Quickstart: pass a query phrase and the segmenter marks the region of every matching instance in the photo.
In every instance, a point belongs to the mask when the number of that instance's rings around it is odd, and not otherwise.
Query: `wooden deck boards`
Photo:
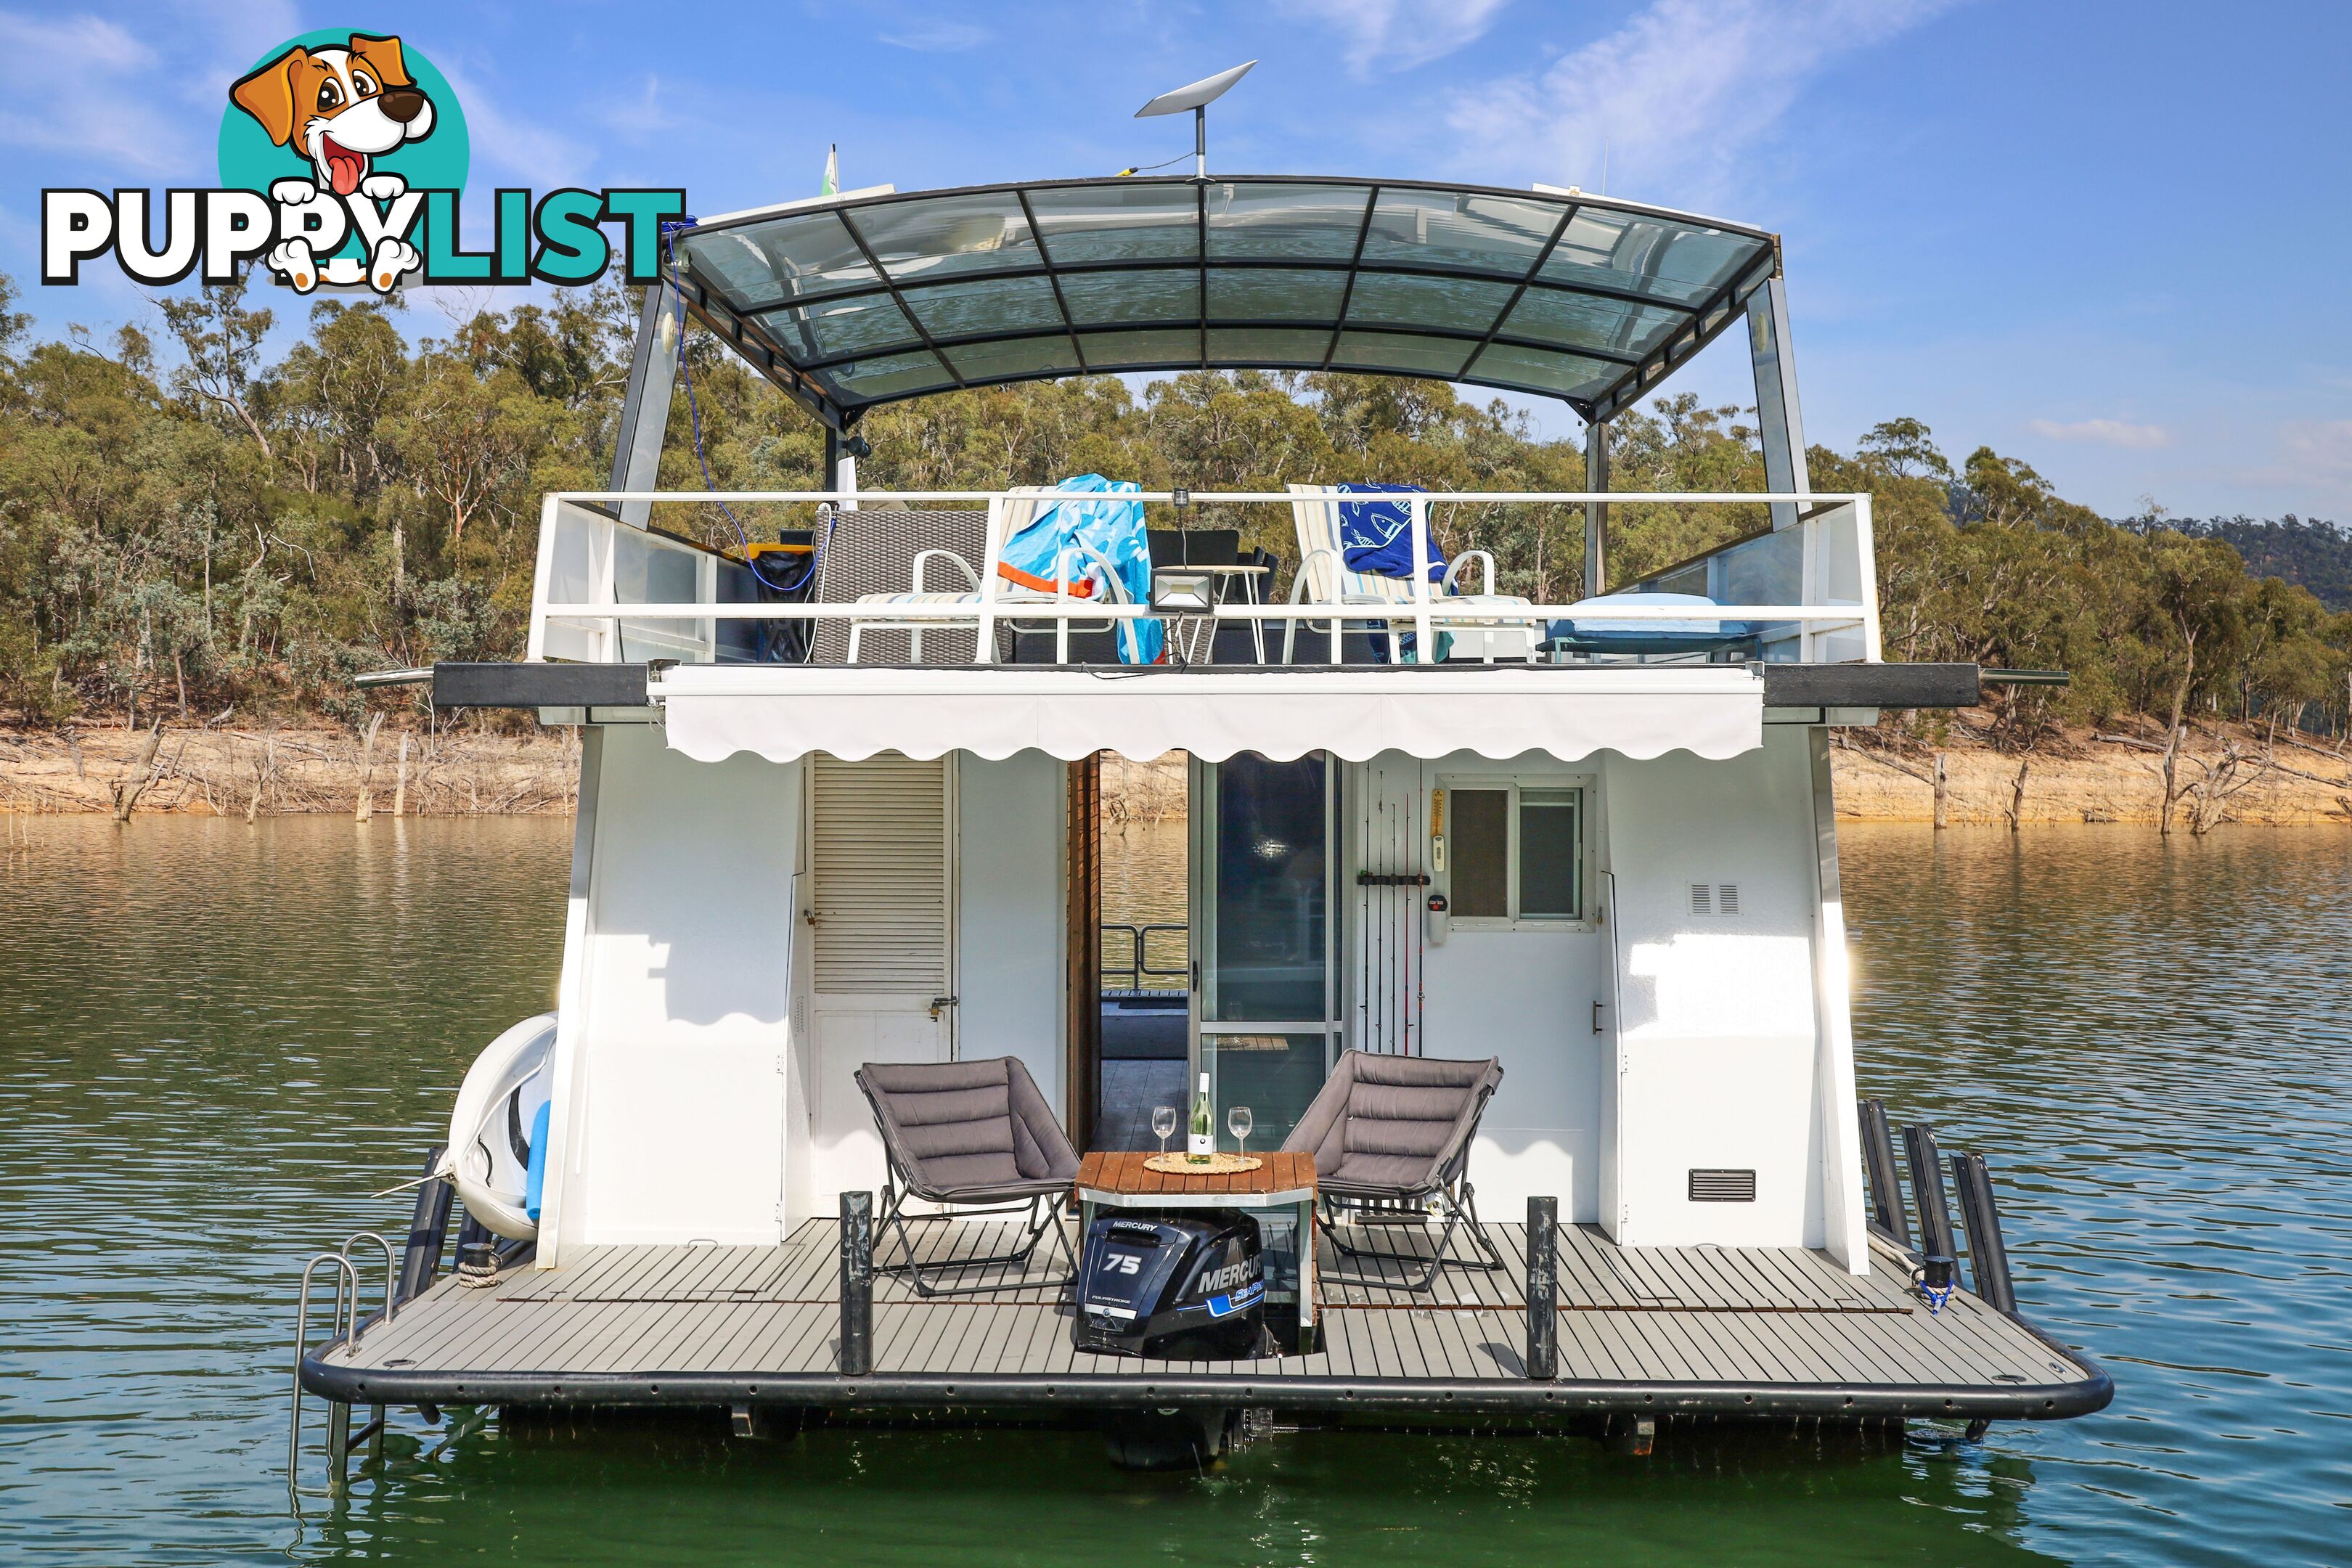
[[[1820,1255],[1798,1249],[1666,1248],[1623,1252],[1591,1226],[1566,1226],[1562,1236],[1559,1329],[1561,1379],[1655,1384],[2012,1387],[2074,1382],[2085,1373],[2014,1322],[1963,1294],[1932,1317],[1910,1292],[1895,1254],[1881,1250],[1870,1275],[1856,1279]],[[326,1362],[356,1369],[416,1368],[473,1374],[826,1375],[835,1370],[836,1247],[832,1223],[812,1220],[780,1247],[599,1247],[562,1270],[520,1270],[488,1289],[446,1279]],[[1313,1356],[1178,1364],[1077,1352],[1044,1247],[1027,1272],[998,1268],[996,1289],[981,1295],[923,1300],[898,1276],[877,1277],[874,1331],[876,1373],[1147,1377],[1180,1374],[1258,1382],[1303,1378],[1431,1382],[1523,1380],[1525,1235],[1520,1226],[1490,1226],[1507,1265],[1500,1271],[1446,1269],[1429,1296],[1326,1284],[1319,1305],[1326,1346]],[[927,1258],[1004,1250],[1015,1232],[1006,1225],[919,1226]],[[1344,1263],[1325,1242],[1318,1261],[1326,1274]]]

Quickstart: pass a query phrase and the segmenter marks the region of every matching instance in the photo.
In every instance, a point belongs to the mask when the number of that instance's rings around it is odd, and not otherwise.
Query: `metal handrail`
[[[989,510],[988,548],[977,595],[963,603],[889,605],[882,616],[898,630],[937,621],[944,628],[975,623],[985,635],[1008,613],[1056,626],[1056,663],[1068,662],[1065,641],[1072,624],[1108,626],[1165,614],[1150,605],[1053,597],[1008,601],[999,580],[1004,507],[1012,500],[1047,502],[1066,498],[1056,490],[1018,489],[992,491],[689,490],[558,491],[543,497],[541,553],[531,611],[531,658],[544,658],[546,628],[557,625],[601,639],[619,633],[624,623],[691,623],[700,630],[677,634],[698,643],[711,643],[721,623],[863,623],[877,619],[877,605],[719,601],[708,583],[692,601],[622,603],[614,592],[610,565],[591,568],[591,598],[557,600],[548,596],[554,570],[553,543],[561,505],[602,523],[608,532],[625,528],[604,509],[621,502],[721,503],[985,503]],[[1790,534],[1802,533],[1804,596],[1816,603],[1642,605],[1617,600],[1608,606],[1612,622],[1771,622],[1801,632],[1809,657],[1822,634],[1860,628],[1866,659],[1878,658],[1877,612],[1868,495],[1861,492],[1624,492],[1444,491],[1410,494],[1414,555],[1431,562],[1431,507],[1461,504],[1580,504],[1789,505],[1805,508]],[[1427,647],[1438,628],[1521,625],[1532,627],[1592,612],[1571,605],[1466,604],[1434,594],[1423,578],[1380,613],[1415,628]],[[1365,605],[1295,601],[1219,605],[1202,614],[1212,622],[1250,625],[1361,622]],[[1857,598],[1829,597],[1813,532],[1831,514],[1850,512],[1854,517]],[[1286,490],[1184,493],[1183,503],[1286,505],[1338,500],[1328,495],[1300,496]],[[1135,503],[1176,502],[1179,491],[1122,491],[1115,499]],[[984,664],[995,658],[993,637],[982,635],[972,658]]]
[[[308,1350],[307,1324],[312,1280],[318,1267],[326,1263],[336,1270],[336,1295],[330,1345],[341,1339],[356,1342],[359,1283],[357,1269],[345,1253],[322,1252],[310,1258],[303,1270],[298,1304],[298,1317],[293,1369],[294,1377],[289,1426],[288,1480],[290,1489],[296,1486],[302,1418],[302,1364]]]
[[[1142,980],[1148,976],[1190,978],[1189,950],[1185,961],[1173,967],[1156,967],[1149,964],[1148,938],[1154,931],[1173,931],[1185,934],[1189,945],[1189,926],[1181,923],[1102,922],[1097,930],[1103,937],[1116,931],[1127,933],[1131,959],[1126,965],[1104,965],[1100,978],[1106,981],[1113,974],[1126,974],[1133,983],[1128,989],[1142,990]]]
[[[341,1249],[341,1255],[348,1259],[353,1247],[362,1241],[374,1241],[383,1249],[386,1264],[386,1281],[383,1321],[390,1323],[397,1306],[398,1264],[396,1251],[390,1240],[379,1233],[362,1231],[354,1234],[347,1239]],[[357,1327],[355,1322],[353,1341],[356,1344]],[[354,1319],[358,1315],[354,1300]]]

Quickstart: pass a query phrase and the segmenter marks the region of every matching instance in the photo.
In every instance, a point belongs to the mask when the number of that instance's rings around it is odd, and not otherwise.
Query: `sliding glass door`
[[[1236,1146],[1226,1121],[1231,1106],[1247,1105],[1255,1121],[1246,1146],[1256,1152],[1278,1148],[1318,1090],[1337,1053],[1339,995],[1334,963],[1337,771],[1323,753],[1280,763],[1245,752],[1220,763],[1194,760],[1191,862],[1193,975],[1193,1080],[1187,1085],[1188,1106],[1200,1071],[1210,1072],[1219,1148]]]

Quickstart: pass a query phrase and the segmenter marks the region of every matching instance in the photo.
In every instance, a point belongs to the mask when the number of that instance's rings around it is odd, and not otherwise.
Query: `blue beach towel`
[[[1044,505],[1031,521],[1005,542],[1001,558],[1003,565],[1050,584],[1067,553],[1071,584],[1094,581],[1096,599],[1108,603],[1114,598],[1103,579],[1107,562],[1128,602],[1150,604],[1151,574],[1143,505],[1139,501],[1107,499],[1071,500]],[[1151,664],[1160,658],[1164,629],[1157,619],[1119,621],[1118,645],[1121,663]],[[1139,485],[1088,474],[1064,479],[1055,489],[1071,496],[1107,498],[1138,493]]]
[[[1344,563],[1349,571],[1405,580],[1412,576],[1410,503],[1400,501],[1366,501],[1339,504],[1339,535]],[[1343,494],[1409,494],[1423,492],[1419,485],[1368,483],[1343,483],[1336,488]],[[1424,542],[1431,557],[1426,569],[1430,582],[1441,582],[1445,573],[1445,563],[1437,557],[1433,543]]]

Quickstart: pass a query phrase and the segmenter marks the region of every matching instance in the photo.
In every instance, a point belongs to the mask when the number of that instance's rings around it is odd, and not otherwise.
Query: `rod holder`
[[[1940,1258],[1948,1270],[1957,1252],[1942,1173],[1942,1165],[1932,1127],[1925,1124],[1908,1124],[1902,1130],[1910,1172],[1914,1202],[1919,1225],[1919,1253],[1931,1268]]]
[[[1864,1165],[1868,1179],[1871,1226],[1895,1245],[1907,1251],[1911,1248],[1911,1232],[1905,1208],[1891,1131],[1884,1102],[1873,1097],[1859,1100],[1859,1123]]]
[[[1558,1374],[1557,1316],[1558,1236],[1558,1199],[1550,1196],[1531,1196],[1528,1201],[1526,1301],[1527,1305],[1526,1368],[1530,1380],[1549,1381]]]
[[[445,1180],[429,1180],[418,1188],[404,1254],[397,1294],[397,1301],[405,1304],[434,1283],[446,1244],[449,1220],[453,1207],[454,1187]],[[428,1177],[438,1169],[446,1146],[436,1144],[425,1157],[425,1173]]]
[[[873,1197],[870,1192],[856,1191],[840,1194],[840,1295],[839,1369],[844,1375],[861,1376],[872,1371],[873,1265]]]
[[[1967,1237],[1971,1289],[1979,1298],[2007,1316],[2017,1316],[2017,1299],[1999,1220],[1988,1166],[1981,1155],[1966,1152],[1949,1157]]]

